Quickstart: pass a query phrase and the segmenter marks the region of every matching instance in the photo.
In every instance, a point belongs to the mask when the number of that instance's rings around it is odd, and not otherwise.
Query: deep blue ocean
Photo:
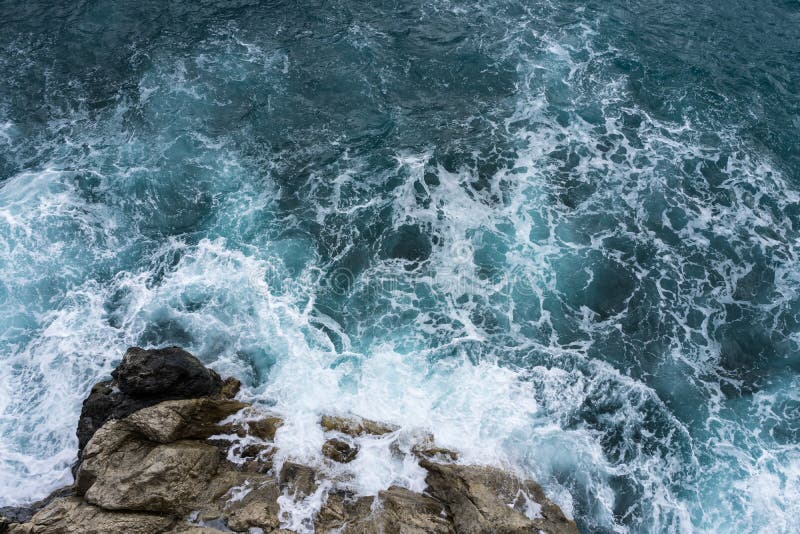
[[[538,480],[585,532],[795,533],[800,531],[800,3],[796,0],[613,0],[251,1],[0,1],[0,505],[28,502],[70,481],[79,406],[93,383],[106,377],[128,346],[182,345],[220,372],[245,381],[243,396],[286,413],[301,455],[304,431],[321,412],[349,412],[434,432],[441,443],[464,450],[465,460],[503,465]],[[376,485],[376,467],[365,466],[361,491]],[[403,484],[402,476],[387,468],[381,481]]]

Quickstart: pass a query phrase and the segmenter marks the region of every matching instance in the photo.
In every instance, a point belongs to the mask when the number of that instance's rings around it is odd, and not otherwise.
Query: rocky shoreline
[[[75,483],[28,507],[0,509],[0,531],[15,534],[194,533],[244,532],[399,533],[508,533],[541,532],[559,534],[578,533],[578,529],[546,495],[535,481],[517,479],[513,474],[493,467],[458,464],[458,453],[437,446],[432,435],[422,435],[402,444],[397,427],[353,416],[325,415],[318,421],[326,439],[322,447],[326,465],[305,465],[292,460],[291,451],[279,451],[274,439],[284,422],[278,414],[235,399],[239,386],[237,379],[223,379],[187,352],[175,347],[159,350],[128,349],[111,380],[97,384],[85,401],[78,425],[79,455],[73,470]],[[359,440],[367,435],[391,440],[391,454],[416,463],[426,471],[424,492],[393,485],[367,497],[356,494],[336,466],[354,461],[359,455]],[[310,510],[298,519],[287,511],[299,507]]]

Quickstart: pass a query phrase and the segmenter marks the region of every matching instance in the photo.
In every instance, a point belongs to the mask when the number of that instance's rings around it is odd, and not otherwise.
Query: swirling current
[[[182,345],[215,369],[245,381],[244,396],[287,413],[297,454],[314,454],[304,438],[316,416],[331,407],[434,432],[443,444],[461,449],[469,460],[500,464],[537,479],[585,532],[800,532],[800,5],[796,0],[656,1],[488,0],[377,1],[0,1],[0,40],[0,504],[26,503],[71,480],[77,414],[91,384],[107,376],[128,346]],[[413,468],[363,463],[358,491],[370,493],[389,483],[416,484]]]

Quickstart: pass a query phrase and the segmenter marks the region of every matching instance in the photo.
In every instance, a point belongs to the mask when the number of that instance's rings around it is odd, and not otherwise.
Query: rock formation
[[[81,450],[74,486],[28,508],[0,510],[0,531],[16,534],[194,533],[245,532],[280,532],[286,516],[282,507],[288,502],[319,502],[316,514],[302,525],[303,531],[355,533],[507,533],[540,532],[566,534],[579,531],[534,481],[524,481],[498,468],[455,464],[457,453],[436,446],[430,434],[417,441],[408,452],[392,446],[393,455],[411,454],[427,472],[427,490],[422,494],[394,485],[373,496],[359,496],[327,470],[287,460],[273,466],[276,433],[283,423],[280,417],[232,398],[239,389],[236,380],[223,381],[188,353],[176,348],[150,351],[130,348],[109,381],[97,385],[86,400],[78,429]],[[355,438],[368,435],[391,439],[399,432],[396,427],[355,417],[323,416],[319,423],[327,436],[322,451],[328,463],[351,463],[360,452]]]
[[[238,381],[230,379],[223,382],[217,373],[207,368],[195,357],[178,347],[150,350],[133,347],[127,350],[121,363],[112,374],[112,380],[100,382],[94,386],[83,404],[77,431],[79,451],[83,449],[95,432],[109,419],[121,419],[142,408],[156,404],[165,400],[194,398],[215,395],[234,396],[238,390]]]

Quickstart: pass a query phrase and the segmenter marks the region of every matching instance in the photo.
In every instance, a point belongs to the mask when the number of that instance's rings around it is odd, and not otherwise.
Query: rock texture
[[[0,533],[6,532],[11,525],[17,523],[24,523],[30,521],[34,514],[58,498],[71,496],[73,492],[71,487],[64,487],[56,490],[44,499],[33,503],[27,506],[17,507],[0,507]]]
[[[217,373],[207,368],[194,356],[178,347],[150,350],[132,347],[124,355],[120,364],[112,374],[113,380],[101,382],[95,385],[83,405],[77,430],[80,452],[95,433],[107,420],[123,418],[142,408],[170,399],[181,399],[220,395],[231,397],[238,391],[238,380],[223,382]]]
[[[430,497],[395,486],[379,493],[378,498],[368,497],[357,498],[341,492],[330,494],[325,504],[318,515],[314,531],[325,533],[360,534],[398,533],[407,534],[441,533],[448,534],[456,532],[448,514],[445,504]]]
[[[445,461],[457,461],[459,456],[457,452],[437,446],[433,435],[429,434],[424,434],[412,448],[411,451],[417,458],[422,459]]]
[[[356,458],[358,451],[358,446],[336,438],[333,438],[328,440],[323,444],[322,451],[325,456],[339,463],[348,463]]]
[[[446,503],[452,516],[455,529],[459,532],[480,532],[519,533],[537,531],[562,534],[577,532],[574,522],[566,518],[560,508],[547,498],[538,484],[532,481],[522,481],[509,473],[493,467],[444,464],[423,460],[419,464],[429,472],[426,480],[431,495]],[[524,512],[534,511],[537,517],[530,519]]]
[[[190,440],[183,440],[167,444],[153,444],[121,431],[121,435],[101,436],[100,431],[86,449],[94,454],[86,458],[80,471],[77,486],[87,502],[109,510],[138,510],[152,512],[188,512],[197,501],[204,488],[216,473],[220,462],[218,450],[212,445]],[[119,432],[119,428],[113,428],[112,432]]]
[[[132,430],[141,434],[149,440],[159,443],[168,443],[183,439],[205,439],[215,434],[236,431],[233,427],[217,424],[222,420],[247,407],[247,404],[235,400],[221,399],[201,398],[193,399],[166,401],[156,405],[139,410],[126,419]],[[271,436],[274,437],[274,429]]]
[[[296,498],[302,498],[314,493],[318,486],[316,479],[317,473],[313,468],[294,462],[285,462],[279,476],[281,489],[285,491],[290,495]]]
[[[229,505],[226,510],[227,526],[230,530],[247,532],[252,528],[260,528],[268,533],[279,526],[278,514],[280,510],[277,501],[281,493],[277,484],[272,480],[265,480],[253,488],[241,499]]]
[[[577,528],[545,494],[537,483],[520,479],[498,468],[455,464],[457,453],[437,446],[431,434],[399,447],[397,427],[355,417],[324,416],[320,423],[326,438],[319,455],[329,458],[313,466],[286,459],[292,451],[276,456],[275,437],[284,422],[278,416],[229,398],[237,390],[236,381],[223,381],[183,350],[173,348],[156,351],[130,349],[113,375],[115,381],[96,386],[84,406],[81,429],[91,432],[84,444],[74,487],[26,509],[3,509],[0,530],[20,534],[78,533],[209,534],[224,532],[290,533],[282,528],[291,519],[287,507],[309,512],[293,523],[303,532],[367,534],[506,533],[539,532],[563,534],[578,533]],[[353,495],[341,470],[356,457],[364,439],[390,440],[392,453],[417,462],[427,471],[427,491],[419,493],[394,485],[373,496]]]
[[[175,521],[172,517],[133,512],[109,512],[95,506],[88,504],[80,498],[72,497],[57,499],[41,511],[34,515],[30,523],[11,526],[10,534],[116,534],[120,533],[133,534],[148,534],[168,531]]]
[[[337,416],[331,416],[327,415],[322,417],[320,424],[324,430],[339,432],[354,437],[367,434],[378,435],[382,435],[390,433],[397,430],[396,426],[390,425],[361,418],[354,417],[350,418]]]

